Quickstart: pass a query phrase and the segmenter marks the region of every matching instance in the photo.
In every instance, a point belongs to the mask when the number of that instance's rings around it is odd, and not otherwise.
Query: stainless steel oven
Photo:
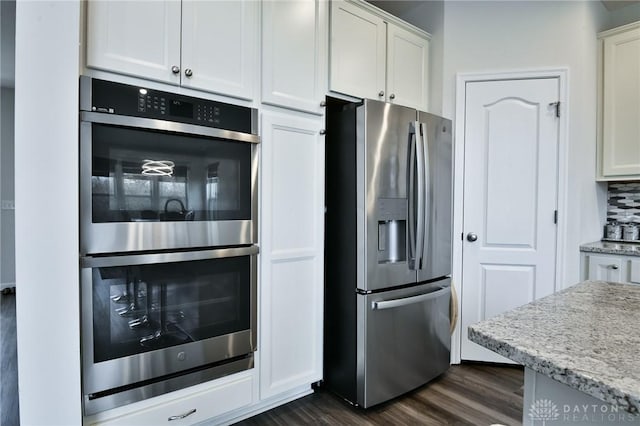
[[[253,352],[256,348],[257,246],[165,253],[82,257],[81,265],[83,389],[85,414],[90,414],[247,369],[253,367]]]
[[[82,76],[81,81],[80,144],[81,250],[82,254],[176,249],[251,244],[256,243],[257,193],[257,162],[259,137],[257,133],[257,110],[245,107],[158,91],[146,87],[126,85]]]
[[[147,87],[127,85],[83,76],[80,80],[80,234],[82,383],[85,415],[91,414],[213,379],[253,367],[257,325],[257,224],[258,154],[257,113],[255,109],[155,90]]]

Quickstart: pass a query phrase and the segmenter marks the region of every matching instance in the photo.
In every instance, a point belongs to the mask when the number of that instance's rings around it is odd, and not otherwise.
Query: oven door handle
[[[106,256],[94,257],[92,256],[80,257],[81,268],[109,267],[137,265],[159,263],[164,263],[227,258],[251,255],[256,255],[260,252],[258,246],[254,246],[194,251],[181,252],[159,253],[132,255]]]
[[[260,143],[260,137],[257,135],[197,125],[154,119],[124,116],[102,113],[82,111],[80,114],[80,121],[85,122],[112,125],[147,129],[175,133],[204,136],[253,143]]]

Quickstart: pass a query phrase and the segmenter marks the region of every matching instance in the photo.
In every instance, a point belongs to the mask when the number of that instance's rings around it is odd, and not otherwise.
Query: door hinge
[[[554,213],[554,224],[557,224],[558,222],[558,210],[555,210]]]
[[[560,116],[560,101],[555,102],[549,103],[549,106],[555,107],[556,111],[556,117],[559,118]]]

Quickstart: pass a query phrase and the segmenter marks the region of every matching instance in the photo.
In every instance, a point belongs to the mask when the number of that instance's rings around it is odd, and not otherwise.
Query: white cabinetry
[[[324,138],[320,133],[324,119],[265,111],[262,115],[262,145],[261,239],[260,337],[260,398],[264,399],[306,384],[322,379],[323,263],[324,193]]]
[[[137,1],[109,1],[91,0],[87,6],[87,67],[145,78],[246,99],[253,99],[257,65],[257,19],[259,3],[251,0],[237,1],[214,1],[210,2],[191,0]]]
[[[262,103],[276,105],[316,114],[323,114],[322,104],[326,91],[327,67],[327,2],[322,0],[284,0],[280,1],[267,1],[262,3]]]
[[[602,66],[600,98],[602,105],[602,109],[599,119],[600,129],[598,133],[599,141],[599,179],[610,180],[639,179],[640,175],[640,22],[600,33]]]
[[[640,284],[640,257],[621,255],[586,253],[582,252],[582,263],[583,279],[592,280],[597,280],[627,283]]]
[[[428,108],[429,35],[365,4],[340,1],[336,1],[331,3],[330,40],[330,90],[357,97],[383,100],[424,110]]]

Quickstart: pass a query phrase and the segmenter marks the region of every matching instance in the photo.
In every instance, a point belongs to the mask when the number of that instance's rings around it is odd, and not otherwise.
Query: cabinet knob
[[[326,134],[326,130],[325,129],[321,129],[319,132],[320,135],[324,135]]]
[[[326,101],[321,101],[320,103],[320,107],[326,107]]]
[[[389,98],[393,100],[394,98],[395,100],[395,94],[392,93],[389,97]]]
[[[384,91],[380,91],[378,94],[379,97],[383,97],[384,95]]]
[[[181,69],[177,66],[176,65],[172,66],[171,70],[173,74],[179,74],[180,70]]]
[[[609,264],[609,268],[613,270],[617,270],[620,268],[615,264],[611,264],[610,266]]]
[[[192,70],[188,68],[186,69],[185,70],[185,76],[187,77],[191,77],[193,74]]]

